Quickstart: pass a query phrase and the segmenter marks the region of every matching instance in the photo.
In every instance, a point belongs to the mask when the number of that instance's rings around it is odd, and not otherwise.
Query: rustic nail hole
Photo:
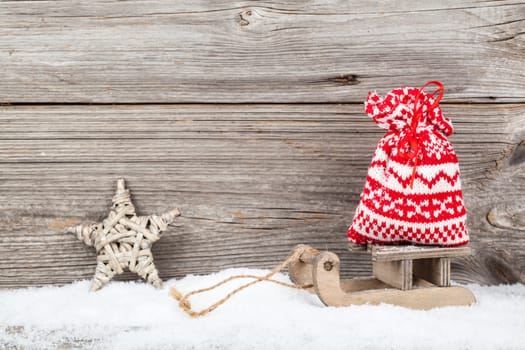
[[[331,271],[333,268],[333,263],[330,261],[326,261],[323,266],[326,271]]]

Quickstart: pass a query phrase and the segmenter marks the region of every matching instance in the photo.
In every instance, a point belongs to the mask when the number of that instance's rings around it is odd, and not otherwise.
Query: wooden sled
[[[476,300],[472,292],[466,288],[450,285],[450,258],[471,255],[471,251],[469,247],[448,248],[413,246],[389,246],[369,245],[365,251],[371,253],[374,277],[340,280],[340,260],[336,254],[329,252],[320,252],[314,249],[309,249],[296,260],[292,261],[289,266],[290,277],[295,284],[300,285],[312,284],[315,292],[323,303],[328,306],[344,306],[368,304],[390,304],[415,309],[425,310],[445,306],[465,306],[474,304]]]

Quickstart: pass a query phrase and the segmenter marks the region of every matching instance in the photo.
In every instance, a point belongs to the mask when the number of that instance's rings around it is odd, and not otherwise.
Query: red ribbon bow
[[[434,103],[426,110],[429,112],[439,105],[439,103],[444,94],[444,87],[442,83],[438,81],[429,81],[420,88],[415,98],[414,103],[412,120],[409,131],[407,133],[399,142],[398,147],[399,156],[408,160],[413,160],[413,170],[410,184],[410,188],[413,188],[413,184],[415,179],[416,171],[418,164],[418,160],[419,142],[417,136],[417,129],[420,119],[423,115],[423,108],[426,97],[423,92],[426,87],[430,85],[436,85],[437,89],[429,95],[435,99]],[[408,148],[408,152],[404,150]]]

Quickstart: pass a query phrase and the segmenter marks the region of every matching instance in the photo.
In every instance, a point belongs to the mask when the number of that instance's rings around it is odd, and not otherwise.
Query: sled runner
[[[300,285],[312,284],[315,292],[323,303],[328,306],[344,306],[368,304],[389,304],[423,310],[446,306],[460,306],[471,305],[475,303],[475,297],[467,288],[450,285],[450,258],[471,255],[471,250],[467,247],[447,248],[423,246],[392,246],[368,245],[366,251],[371,254],[373,266],[373,277],[369,278],[340,279],[340,261],[337,255],[328,251],[320,252],[314,249],[309,249],[296,259],[291,262],[289,266],[290,277],[295,284]]]

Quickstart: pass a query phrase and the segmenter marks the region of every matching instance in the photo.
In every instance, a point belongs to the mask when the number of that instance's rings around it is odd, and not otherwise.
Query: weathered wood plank
[[[397,247],[399,246],[384,246],[372,245],[372,261],[388,261],[411,260],[458,257],[463,256],[470,256],[472,253],[470,247],[433,247],[411,246]]]
[[[419,278],[427,281],[435,285],[442,287],[450,287],[450,274],[451,258],[432,258],[430,259],[421,259],[413,261],[413,266],[414,278]]]
[[[413,260],[399,260],[397,261],[374,261],[372,269],[374,277],[380,281],[390,286],[400,289],[404,291],[412,289],[413,285]]]
[[[525,61],[524,38],[525,5],[518,1],[487,1],[451,0],[436,2],[395,1],[378,4],[374,1],[349,2],[244,1],[128,1],[76,0],[72,1],[4,1],[0,3],[0,62],[2,73],[0,84],[0,102],[8,103],[57,102],[111,103],[238,102],[361,102],[367,90],[381,90],[404,85],[420,85],[429,79],[440,79],[447,88],[446,101],[525,102]]]
[[[181,208],[182,216],[154,247],[156,263],[163,278],[193,273],[207,273],[231,266],[272,267],[298,243],[306,243],[321,249],[332,250],[341,255],[343,276],[363,276],[371,274],[370,255],[347,253],[346,230],[352,219],[372,153],[382,133],[363,113],[361,105],[272,105],[78,106],[0,107],[0,283],[1,287],[64,283],[91,276],[95,265],[95,252],[62,229],[80,221],[96,221],[103,218],[111,201],[116,177],[125,176],[139,213],[161,212],[175,206]],[[460,159],[474,256],[453,261],[453,279],[489,283],[525,281],[524,221],[525,165],[522,146],[525,135],[525,105],[499,105],[444,105],[444,111],[455,121],[456,133],[452,139]]]

